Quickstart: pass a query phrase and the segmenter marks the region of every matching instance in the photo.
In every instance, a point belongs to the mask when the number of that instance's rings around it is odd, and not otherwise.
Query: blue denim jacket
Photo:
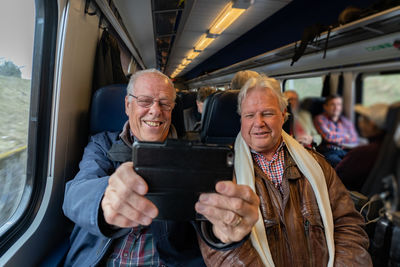
[[[67,183],[63,208],[65,215],[75,223],[75,227],[70,237],[70,248],[65,261],[65,266],[95,266],[99,264],[112,244],[113,240],[129,233],[130,229],[122,229],[106,236],[101,230],[101,221],[99,222],[99,215],[102,217],[100,205],[103,195],[108,184],[109,175],[113,173],[120,163],[111,161],[106,154],[114,143],[123,142],[120,138],[118,132],[105,132],[93,136],[85,149],[83,158],[79,165],[80,170],[74,179]],[[195,228],[188,222],[177,222],[155,221],[150,226],[161,260],[168,266],[205,266],[198,246]]]

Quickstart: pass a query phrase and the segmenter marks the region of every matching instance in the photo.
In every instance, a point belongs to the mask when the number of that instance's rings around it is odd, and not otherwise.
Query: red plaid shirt
[[[132,228],[132,230],[128,235],[124,236],[119,239],[114,243],[112,251],[106,260],[106,266],[111,266],[115,267],[122,266],[164,266],[160,260],[159,255],[156,249],[154,242],[153,236],[151,232],[149,227],[144,227],[139,226],[139,227]]]
[[[274,185],[278,189],[282,192],[281,185],[283,177],[284,171],[284,151],[283,147],[286,144],[282,141],[280,145],[274,154],[271,160],[269,161],[261,154],[252,150],[251,152],[253,159],[262,170],[266,174],[268,178]]]
[[[325,113],[320,115],[316,116],[314,123],[317,130],[320,134],[325,142],[327,143],[326,146],[327,148],[340,147],[347,144],[358,144],[359,140],[358,139],[358,135],[352,122],[343,116],[341,116],[337,122],[333,122]]]

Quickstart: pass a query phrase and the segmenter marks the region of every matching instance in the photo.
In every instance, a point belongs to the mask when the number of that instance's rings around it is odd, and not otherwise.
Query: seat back
[[[400,127],[400,102],[391,105],[387,113],[385,124],[386,133],[375,163],[372,169],[361,190],[361,193],[370,197],[375,194],[384,191],[382,180],[386,177],[391,174],[400,175],[399,171],[400,155],[400,150],[397,146],[394,139],[395,134],[398,127]],[[396,182],[399,183],[399,180]],[[400,179],[399,177],[396,179]]]
[[[204,103],[202,118],[202,127],[200,135],[202,143],[225,144],[233,144],[237,135],[240,130],[240,117],[237,112],[237,97],[240,90],[232,90],[228,91],[218,92],[208,97]]]
[[[179,138],[183,137],[185,135],[185,131],[183,107],[182,98],[178,95],[177,94],[175,102],[175,106],[173,110],[172,111],[171,118],[171,122],[174,126],[177,132]]]
[[[188,108],[195,107],[196,107],[196,102],[197,92],[187,91],[182,91],[177,93],[177,94],[181,99],[182,104],[182,108],[183,110]]]
[[[187,132],[192,131],[193,126],[192,123],[193,123],[191,117],[195,117],[197,121],[200,120],[201,116],[197,109],[196,99],[197,97],[197,92],[189,91],[181,91],[177,93],[177,98],[180,98],[181,102],[183,120],[184,124],[183,127],[183,131],[187,133]],[[175,123],[174,126],[176,127]]]
[[[103,87],[97,90],[94,94],[92,98],[91,108],[90,113],[90,128],[89,130],[91,135],[101,132],[106,131],[120,131],[125,123],[128,119],[128,117],[125,112],[125,108],[126,84],[116,84]]]
[[[325,99],[324,97],[306,97],[308,98],[304,98],[301,102],[300,108],[304,110],[306,110],[310,112],[313,118],[314,117],[324,112],[323,107],[323,106]]]
[[[287,120],[284,123],[282,127],[283,130],[290,135],[293,135],[294,133],[294,119],[291,106],[290,103],[288,103],[286,112],[290,115],[288,116]]]

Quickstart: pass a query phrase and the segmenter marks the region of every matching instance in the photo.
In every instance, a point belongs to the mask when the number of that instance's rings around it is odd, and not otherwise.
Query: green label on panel
[[[371,51],[376,51],[384,49],[393,47],[393,44],[389,43],[384,43],[382,44],[377,45],[368,47],[364,48],[368,51],[373,52]]]

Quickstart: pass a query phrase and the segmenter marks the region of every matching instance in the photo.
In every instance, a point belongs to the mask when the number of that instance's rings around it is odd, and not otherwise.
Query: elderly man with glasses
[[[65,266],[93,266],[97,265],[118,266],[205,266],[199,248],[197,236],[203,238],[209,246],[218,249],[229,249],[240,245],[247,237],[258,218],[259,199],[249,186],[240,185],[227,181],[216,183],[216,193],[202,194],[196,206],[196,211],[204,215],[210,223],[198,225],[196,223],[165,221],[152,221],[158,214],[158,208],[144,196],[148,190],[147,184],[134,170],[130,159],[120,159],[123,152],[129,151],[134,140],[162,142],[169,138],[176,138],[176,132],[171,123],[171,114],[175,101],[175,90],[169,78],[155,69],[138,72],[131,77],[125,102],[125,109],[129,119],[120,133],[100,133],[92,137],[86,149],[80,165],[80,171],[73,180],[67,183],[63,208],[65,215],[76,224],[71,237],[71,246],[65,262]],[[198,229],[198,235],[194,229]]]

